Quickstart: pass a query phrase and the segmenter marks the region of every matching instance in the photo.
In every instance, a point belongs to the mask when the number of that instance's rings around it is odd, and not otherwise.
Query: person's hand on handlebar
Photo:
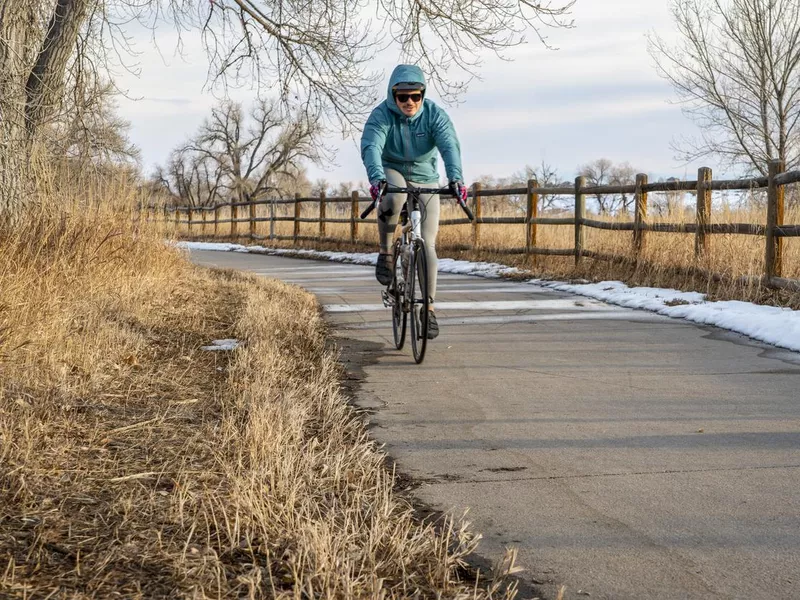
[[[450,191],[455,197],[458,202],[463,205],[466,204],[468,193],[468,188],[460,181],[451,181],[448,186]]]
[[[372,182],[369,190],[372,200],[377,202],[382,193],[385,188],[387,183],[385,179],[382,179],[377,181]]]

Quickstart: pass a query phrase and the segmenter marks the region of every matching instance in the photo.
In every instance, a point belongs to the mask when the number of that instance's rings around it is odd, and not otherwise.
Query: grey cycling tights
[[[440,209],[439,195],[420,194],[422,216],[421,231],[426,246],[427,260],[428,284],[431,301],[435,300],[438,262],[435,245],[439,227]],[[387,194],[382,200],[378,209],[378,225],[381,253],[389,253],[400,213],[407,198],[407,194]],[[408,184],[402,174],[392,169],[385,169],[387,182],[390,186],[404,187]],[[407,182],[411,185],[421,187],[437,187],[438,184]]]

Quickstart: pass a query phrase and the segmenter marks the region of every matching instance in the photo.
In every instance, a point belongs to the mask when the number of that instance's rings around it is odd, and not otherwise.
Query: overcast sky
[[[560,49],[552,52],[534,40],[508,54],[515,60],[507,62],[488,56],[481,69],[482,80],[473,83],[459,105],[448,109],[461,141],[465,176],[469,183],[483,174],[502,177],[543,160],[556,167],[564,178],[572,179],[578,165],[602,157],[630,163],[640,171],[656,176],[692,177],[698,165],[682,165],[676,161],[669,142],[680,135],[695,135],[698,129],[669,100],[674,97],[670,87],[658,77],[647,50],[646,29],[672,39],[674,34],[667,0],[578,0],[574,11],[575,29],[549,32],[549,42]],[[215,98],[204,89],[208,67],[197,40],[187,36],[185,57],[175,56],[173,36],[166,30],[158,38],[160,53],[144,35],[139,45],[141,76],[122,75],[121,87],[138,100],[122,100],[121,114],[132,123],[131,140],[140,147],[146,172],[165,160],[170,150],[194,132],[208,114]],[[324,168],[309,165],[310,179],[324,178],[332,183],[365,180],[356,140],[331,139],[329,143],[338,149],[337,164]],[[390,52],[380,57],[379,66],[394,64],[396,57]],[[385,89],[388,71],[380,89]]]

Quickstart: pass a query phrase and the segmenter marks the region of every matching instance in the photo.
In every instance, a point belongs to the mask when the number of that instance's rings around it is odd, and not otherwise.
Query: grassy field
[[[738,299],[800,308],[800,294],[763,288],[758,282],[742,282],[741,277],[759,278],[764,272],[765,238],[761,236],[710,234],[710,252],[699,261],[694,254],[694,234],[648,233],[645,247],[636,264],[585,259],[577,267],[572,258],[515,256],[503,254],[502,249],[525,247],[525,225],[481,225],[481,240],[479,248],[453,250],[472,244],[472,228],[468,225],[445,226],[441,228],[437,244],[440,256],[495,261],[524,268],[541,277],[596,280],[613,279],[636,285],[647,285],[705,292],[713,298]],[[350,224],[328,223],[326,236],[341,239],[338,243],[303,242],[301,246],[329,249],[377,248],[377,229],[374,224],[359,223],[358,247],[350,245]],[[586,249],[633,259],[632,233],[585,228]],[[747,206],[736,208],[723,204],[712,211],[712,223],[743,223],[766,224],[766,215],[764,207]],[[574,247],[574,230],[572,226],[555,226],[539,225],[536,245],[543,248],[569,249]],[[790,238],[784,241],[783,277],[800,279],[800,239]],[[525,216],[519,209],[487,197],[484,201],[483,216]],[[693,223],[694,213],[689,210],[663,216],[651,216],[650,221],[681,223]],[[179,236],[206,239],[213,239],[213,227],[208,224],[204,235],[201,226],[194,226],[191,236],[184,225],[177,228]],[[328,203],[327,217],[349,218],[351,206]],[[461,211],[446,201],[442,211],[442,219],[463,218]],[[292,222],[276,222],[274,231],[277,236],[292,236]],[[319,236],[319,224],[301,222],[301,236]],[[800,224],[800,207],[787,209],[784,222],[788,224]],[[314,218],[318,216],[318,205],[303,203],[301,217]],[[269,236],[269,223],[257,223],[257,235]],[[294,215],[292,206],[278,207],[277,215],[286,217]],[[218,240],[230,234],[230,224],[219,225]],[[267,207],[261,206],[257,216],[268,217]],[[247,224],[239,224],[239,234],[248,234]],[[629,221],[629,216],[602,219]],[[292,246],[290,242],[275,242],[269,245]],[[720,275],[713,278],[703,275],[704,271]],[[569,210],[552,216],[571,216]],[[220,219],[230,218],[223,208]]]
[[[136,199],[117,190],[118,206],[96,210],[92,197],[59,195],[59,208],[30,214],[18,224],[0,226],[0,252],[5,266],[0,274],[0,558],[0,596],[22,598],[192,597],[304,598],[507,598],[515,591],[502,576],[513,569],[513,552],[489,580],[464,566],[479,539],[461,522],[422,523],[396,488],[396,479],[340,388],[341,373],[315,299],[301,290],[273,281],[197,269],[178,251],[163,243],[164,230],[135,220],[128,209]],[[242,344],[235,351],[211,352],[201,347],[221,338],[235,338]]]

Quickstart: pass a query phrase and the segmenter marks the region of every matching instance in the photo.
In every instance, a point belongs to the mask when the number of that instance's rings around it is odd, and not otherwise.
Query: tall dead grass
[[[94,201],[103,189],[60,195],[62,207],[28,214],[20,223],[0,227],[0,444],[0,596],[24,598],[165,597],[492,598],[514,596],[501,578],[476,582],[463,563],[479,539],[462,524],[418,522],[409,504],[394,492],[395,479],[358,416],[341,394],[335,353],[325,347],[325,327],[313,297],[278,282],[196,270],[178,251],[163,243],[163,231],[133,218],[134,191],[118,190],[116,207]],[[238,337],[242,345],[232,352],[208,352],[201,348],[214,338]],[[513,556],[498,571],[513,570]]]

